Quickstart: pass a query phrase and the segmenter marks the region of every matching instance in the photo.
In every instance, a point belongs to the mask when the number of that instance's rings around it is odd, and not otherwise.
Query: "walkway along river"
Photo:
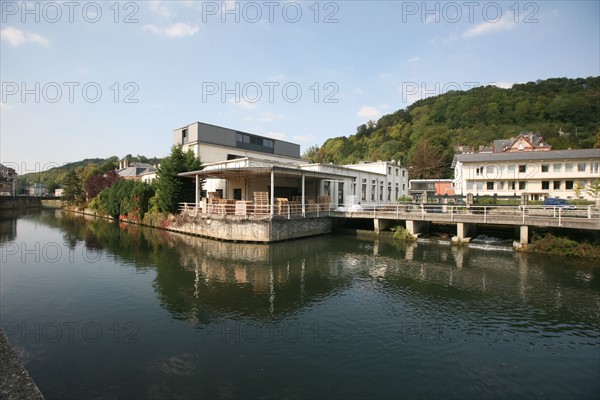
[[[222,242],[50,210],[0,217],[1,325],[46,398],[223,398],[256,397],[279,398],[425,398],[597,398],[600,390],[600,269],[583,261],[514,252],[494,251],[426,243],[408,245],[382,238],[378,240],[332,235],[271,244],[255,244]]]

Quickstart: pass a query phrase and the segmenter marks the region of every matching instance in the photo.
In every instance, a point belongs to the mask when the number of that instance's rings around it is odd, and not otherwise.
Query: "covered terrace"
[[[205,164],[202,170],[180,173],[179,176],[194,179],[196,186],[195,204],[187,204],[197,212],[199,208],[203,214],[235,215],[240,216],[258,215],[270,217],[279,216],[302,216],[329,210],[331,201],[328,182],[344,180],[345,176],[334,172],[303,170],[302,165],[281,163],[249,158],[240,158],[216,163]],[[204,180],[219,183],[220,189],[206,193],[206,197],[201,196],[202,184]]]

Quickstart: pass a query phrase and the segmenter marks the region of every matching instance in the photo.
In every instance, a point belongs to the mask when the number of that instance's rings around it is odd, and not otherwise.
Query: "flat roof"
[[[174,129],[176,130],[185,128],[196,123],[204,125],[211,126],[232,131],[246,134],[262,138],[290,144],[297,146],[301,146],[297,143],[295,143],[279,139],[274,138],[253,133],[248,132],[241,130],[236,129],[208,123],[199,121],[196,121],[179,128]]]
[[[251,176],[268,175],[273,171],[279,174],[299,176],[303,175],[314,178],[333,179],[346,178],[346,175],[338,174],[331,172],[323,172],[306,169],[301,168],[301,165],[296,164],[278,163],[270,162],[263,160],[250,158],[246,157],[237,159],[207,164],[205,164],[202,170],[191,171],[179,173],[178,176],[193,178],[200,176],[204,178],[217,178],[221,179],[234,178],[239,178],[243,176]]]

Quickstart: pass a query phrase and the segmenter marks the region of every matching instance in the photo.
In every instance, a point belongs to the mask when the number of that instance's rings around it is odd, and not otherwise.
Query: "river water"
[[[14,216],[4,212],[0,219],[0,323],[46,398],[507,398],[600,398],[600,269],[588,261],[509,252],[505,250],[459,248],[435,243],[404,244],[394,240],[332,235],[274,244],[227,243],[47,210]]]

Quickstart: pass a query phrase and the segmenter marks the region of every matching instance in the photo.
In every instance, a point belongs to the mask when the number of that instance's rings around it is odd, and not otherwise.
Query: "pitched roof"
[[[572,159],[597,158],[600,162],[600,149],[582,149],[560,150],[556,150],[540,152],[511,152],[491,153],[459,154],[455,155],[452,165],[454,167],[459,160],[461,163],[470,162],[488,162],[511,161],[534,161]]]

